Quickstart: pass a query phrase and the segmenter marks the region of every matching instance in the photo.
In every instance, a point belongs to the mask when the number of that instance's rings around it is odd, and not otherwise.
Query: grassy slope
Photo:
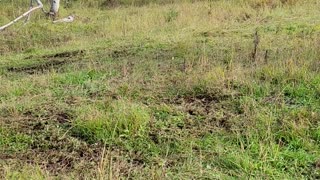
[[[0,142],[0,174],[5,178],[11,179],[32,177],[37,179],[57,176],[61,178],[118,178],[122,177],[151,178],[226,178],[238,177],[267,178],[319,178],[320,154],[320,68],[319,60],[320,44],[319,2],[315,1],[279,6],[269,4],[265,6],[258,3],[247,3],[218,1],[214,2],[182,3],[99,10],[95,8],[82,9],[76,8],[62,9],[61,16],[73,11],[77,16],[77,21],[72,24],[52,25],[39,13],[34,14],[30,23],[25,26],[18,24],[0,34]],[[3,24],[23,10],[13,14],[14,3],[7,2],[8,6],[0,6],[0,24]],[[256,61],[251,58],[255,30],[258,30],[260,40]]]

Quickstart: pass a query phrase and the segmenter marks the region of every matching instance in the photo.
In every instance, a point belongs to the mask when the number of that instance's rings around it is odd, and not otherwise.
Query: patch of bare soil
[[[10,115],[0,118],[0,125],[6,128],[10,128],[14,132],[25,134],[32,137],[32,142],[26,151],[14,153],[0,150],[0,158],[2,163],[10,164],[10,162],[17,166],[27,164],[36,165],[49,172],[54,176],[75,172],[81,177],[86,177],[85,175],[90,171],[94,170],[108,162],[110,157],[113,163],[109,165],[114,167],[114,174],[118,174],[119,177],[129,177],[130,171],[142,168],[144,165],[139,154],[131,153],[115,148],[114,149],[106,147],[108,151],[103,156],[104,148],[102,143],[89,144],[81,139],[71,135],[67,132],[72,128],[71,122],[74,118],[73,112],[67,111],[63,111],[60,109],[51,105],[43,105],[41,108],[37,109],[28,110],[18,115]],[[100,159],[103,157],[108,159],[106,160]]]
[[[77,56],[84,55],[85,51],[86,50],[78,50],[74,51],[70,51],[58,53],[50,55],[45,55],[41,57],[47,59],[54,58],[67,58]]]
[[[109,56],[113,58],[119,58],[124,57],[133,56],[135,55],[134,48],[132,47],[125,47],[123,48],[119,48],[121,49],[114,50],[109,53]]]
[[[84,50],[80,50],[78,51],[71,51],[53,54],[49,55],[45,55],[40,57],[35,57],[31,56],[26,58],[27,61],[27,59],[36,58],[44,60],[44,62],[39,63],[21,67],[8,67],[7,70],[11,72],[16,72],[20,73],[21,72],[29,74],[33,74],[42,73],[49,71],[51,69],[58,69],[63,66],[63,65],[72,63],[75,61],[74,57],[82,57],[85,52]]]
[[[237,116],[241,114],[237,109],[237,105],[234,101],[234,99],[231,95],[219,93],[215,94],[205,94],[191,95],[179,96],[174,99],[166,102],[172,104],[187,114],[186,121],[182,124],[177,124],[178,128],[185,131],[186,130],[193,134],[198,135],[205,133],[211,133],[217,130],[222,130],[231,131],[233,127],[233,117]]]
[[[32,74],[43,73],[49,70],[50,69],[54,69],[63,66],[64,64],[71,63],[71,61],[61,60],[53,60],[43,63],[29,66],[23,67],[13,67],[7,68],[8,71],[13,72],[19,72],[17,73],[23,72],[28,74]]]
[[[67,131],[68,126],[73,117],[72,113],[60,111],[54,108],[46,109],[46,110],[40,114],[35,110],[26,111],[19,116],[11,117],[9,116],[1,120],[3,126],[10,128],[16,132],[22,133],[32,137],[32,143],[27,151],[12,154],[5,151],[0,152],[0,159],[7,161],[14,160],[25,163],[38,165],[44,169],[52,173],[52,175],[57,175],[62,172],[72,171],[76,169],[86,168],[91,168],[97,164],[102,146],[96,145],[89,145],[75,138],[68,136]]]
[[[60,58],[67,58],[77,56],[83,55],[85,54],[85,50],[76,50],[74,51],[67,51],[53,54],[43,55],[39,57],[35,56],[32,55],[25,58],[25,60],[37,58],[45,59]]]

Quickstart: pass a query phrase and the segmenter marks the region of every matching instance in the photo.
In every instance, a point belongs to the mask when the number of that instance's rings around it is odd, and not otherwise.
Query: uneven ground
[[[59,16],[66,16],[73,12],[76,16],[76,23],[52,25],[40,12],[33,14],[30,22],[26,25],[19,23],[0,33],[0,178],[9,179],[123,179],[225,179],[241,178],[284,179],[320,179],[320,4],[319,0],[297,1],[290,0],[214,1],[162,3],[144,4],[145,0],[135,4],[125,1],[106,1],[100,9],[101,1],[76,1],[62,8]],[[0,2],[0,24],[4,24],[26,10],[29,3],[20,0]]]

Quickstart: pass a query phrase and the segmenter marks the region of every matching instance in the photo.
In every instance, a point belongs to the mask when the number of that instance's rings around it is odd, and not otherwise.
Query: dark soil
[[[19,73],[24,72],[22,73],[33,74],[43,73],[47,72],[52,69],[58,69],[62,67],[63,65],[73,63],[76,59],[75,60],[76,57],[80,59],[84,54],[86,52],[83,50],[79,50],[75,51],[71,51],[53,54],[41,56],[42,57],[36,57],[30,56],[24,59],[27,59],[25,60],[32,59],[41,59],[43,62],[35,64],[25,66],[21,67],[8,67],[7,70],[11,72],[15,72]]]

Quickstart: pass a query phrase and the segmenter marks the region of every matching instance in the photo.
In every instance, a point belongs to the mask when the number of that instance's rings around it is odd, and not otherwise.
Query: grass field
[[[21,22],[0,33],[0,179],[243,179],[320,179],[320,0],[295,1],[291,0],[177,1],[161,0],[83,1],[79,0],[63,5],[59,17],[65,17],[72,13],[76,15],[76,22],[69,24],[53,24],[40,12],[34,13],[26,26]],[[0,1],[0,25],[7,23],[29,8],[28,2],[23,0],[13,1]]]

